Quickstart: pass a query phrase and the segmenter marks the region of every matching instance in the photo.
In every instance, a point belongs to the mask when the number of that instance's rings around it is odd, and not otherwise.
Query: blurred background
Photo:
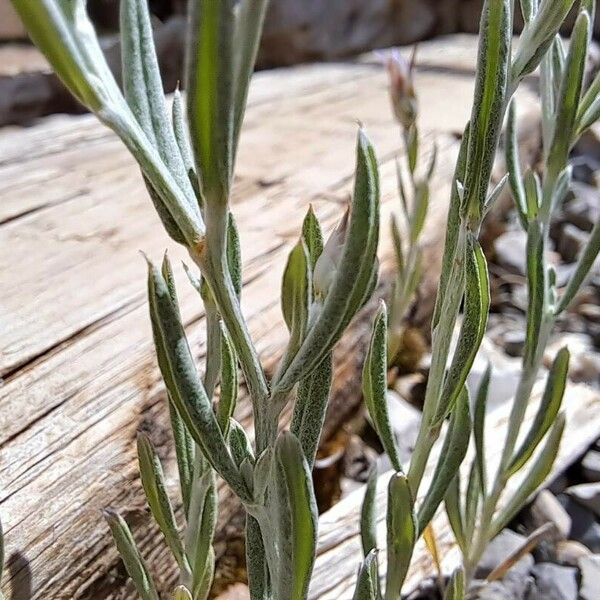
[[[272,0],[267,18],[258,64],[259,68],[270,68],[307,62],[339,59],[377,48],[410,44],[437,36],[458,32],[477,33],[482,0],[301,0]],[[43,58],[28,44],[26,35],[8,0],[0,0],[0,125],[26,123],[36,117],[57,112],[78,112],[79,108],[50,72]],[[171,91],[181,76],[183,35],[186,0],[150,0],[151,9],[156,18],[156,36],[166,91]],[[119,71],[118,22],[118,0],[88,0],[89,11],[103,36],[103,41],[112,66]],[[596,19],[596,37],[600,32],[600,19]],[[518,21],[516,27],[523,25]]]

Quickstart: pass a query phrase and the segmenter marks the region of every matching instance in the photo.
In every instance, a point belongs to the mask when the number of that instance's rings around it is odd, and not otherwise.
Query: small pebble
[[[581,543],[595,553],[600,551],[600,525],[597,521],[593,512],[580,504],[568,495],[564,494],[560,494],[558,498],[561,503],[569,514],[572,520],[572,525],[569,538]]]
[[[578,595],[577,574],[577,569],[573,567],[567,567],[558,565],[551,563],[538,563],[533,568],[533,574],[535,578],[538,592],[538,598],[546,600],[577,600]]]
[[[540,527],[547,523],[553,523],[558,539],[567,539],[571,529],[571,518],[561,503],[557,500],[556,496],[547,490],[541,490],[530,507],[530,511],[535,528]]]
[[[512,272],[523,275],[526,273],[526,258],[527,254],[526,249],[527,241],[527,237],[524,231],[520,229],[507,231],[494,240],[494,247],[498,263]]]
[[[557,563],[561,565],[577,567],[581,558],[585,556],[591,555],[590,550],[585,546],[579,542],[572,540],[562,540],[557,542],[555,549],[555,558]]]
[[[570,223],[566,223],[563,228],[559,240],[558,249],[562,257],[567,263],[571,263],[575,262],[581,250],[587,242],[588,237],[585,232]]]
[[[594,450],[590,450],[585,455],[581,463],[582,472],[585,479],[589,482],[600,482],[600,451]]]
[[[581,584],[579,592],[581,600],[598,600],[600,597],[600,555],[599,554],[582,557],[579,562],[579,566],[581,575]]]
[[[476,569],[475,577],[483,579],[512,554],[523,546],[526,540],[525,537],[509,529],[503,529],[488,545]]]
[[[580,484],[567,488],[566,493],[576,500],[579,503],[595,513],[600,519],[600,482]]]

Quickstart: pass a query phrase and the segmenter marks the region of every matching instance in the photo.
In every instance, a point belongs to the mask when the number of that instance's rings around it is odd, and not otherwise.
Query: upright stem
[[[203,245],[190,251],[192,257],[207,280],[215,298],[216,303],[235,347],[247,383],[253,406],[256,434],[256,446],[258,454],[268,445],[271,435],[269,431],[273,428],[266,423],[265,417],[267,413],[265,409],[269,393],[268,385],[259,358],[248,331],[230,276],[226,258],[226,248],[228,213],[227,203],[211,202],[206,205],[205,215],[206,223],[206,236]]]

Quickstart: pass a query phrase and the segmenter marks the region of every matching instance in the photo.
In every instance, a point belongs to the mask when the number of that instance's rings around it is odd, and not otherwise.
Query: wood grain
[[[161,539],[147,517],[136,472],[134,439],[138,428],[148,431],[165,461],[169,485],[175,487],[173,458],[162,388],[152,347],[145,295],[145,270],[140,249],[157,261],[167,247],[175,265],[186,256],[166,238],[144,190],[138,170],[117,139],[91,117],[56,116],[28,130],[0,133],[0,270],[2,281],[0,308],[0,509],[6,533],[8,564],[2,586],[10,599],[135,598],[99,512],[108,505],[120,509],[130,522],[142,550],[165,590],[173,584],[174,568]],[[385,76],[380,66],[367,62],[298,67],[258,74],[253,81],[239,156],[233,208],[241,230],[244,265],[243,309],[265,365],[272,364],[287,340],[279,309],[279,286],[286,255],[295,240],[310,202],[328,230],[335,224],[351,189],[357,119],[365,123],[376,147],[381,167],[384,233],[389,215],[397,206],[393,160],[398,144],[398,132],[390,117]],[[451,39],[422,45],[416,83],[420,92],[424,154],[430,154],[434,138],[441,151],[425,238],[429,249],[428,270],[434,282],[457,140],[469,113],[473,84],[474,39],[461,37],[458,46]],[[324,435],[328,435],[356,410],[360,399],[357,376],[369,321],[369,306],[338,348],[335,387]],[[192,346],[201,364],[204,351],[203,316],[200,302],[177,268],[182,311]],[[217,553],[236,553],[237,506],[224,491]],[[252,427],[248,403],[240,400],[237,417],[248,427]],[[389,243],[385,234],[380,251],[384,270],[389,267]],[[523,91],[522,106],[531,107],[531,93]]]

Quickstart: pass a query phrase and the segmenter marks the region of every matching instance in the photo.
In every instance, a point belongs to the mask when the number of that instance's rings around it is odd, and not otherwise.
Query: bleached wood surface
[[[142,550],[166,590],[173,582],[174,570],[163,543],[147,517],[135,469],[135,431],[147,429],[164,459],[170,484],[174,485],[174,468],[162,387],[153,354],[145,294],[145,266],[137,251],[142,250],[156,261],[168,247],[175,265],[184,254],[167,239],[148,200],[137,169],[118,140],[91,117],[56,117],[25,130],[0,132],[0,368],[0,510],[6,533],[8,563],[2,589],[13,599],[134,598],[99,510],[110,505],[121,510],[131,525]],[[270,365],[286,341],[279,309],[279,283],[287,252],[295,241],[308,203],[312,203],[327,229],[333,226],[351,189],[357,119],[365,124],[374,142],[381,167],[383,199],[382,265],[389,267],[388,216],[398,206],[393,159],[399,144],[398,130],[391,120],[385,74],[380,66],[363,62],[309,66],[261,73],[254,78],[239,156],[233,208],[241,230],[244,265],[243,307],[262,358]],[[427,271],[434,276],[458,137],[470,112],[475,51],[473,38],[462,36],[421,45],[417,85],[420,95],[424,154],[429,154],[435,137],[440,151],[425,239],[429,246]],[[325,436],[357,409],[358,374],[369,309],[338,350],[335,390]],[[201,362],[204,351],[203,316],[198,298],[177,268],[182,310],[192,346]],[[235,503],[225,501],[217,550],[219,556],[240,554],[235,535],[239,525]],[[241,399],[237,417],[249,425],[249,403]],[[525,89],[521,98],[524,106],[531,106],[531,95]]]

